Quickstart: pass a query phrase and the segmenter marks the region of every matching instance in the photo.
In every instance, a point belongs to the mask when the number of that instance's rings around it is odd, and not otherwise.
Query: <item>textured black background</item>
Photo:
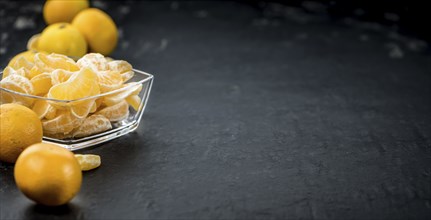
[[[362,19],[365,10],[349,5],[353,11],[344,15],[330,13],[328,5],[312,2],[289,5],[272,2],[148,2],[136,1],[114,2],[94,1],[93,5],[103,9],[113,16],[121,31],[119,45],[112,57],[127,60],[136,68],[155,74],[155,80],[148,107],[141,125],[136,132],[83,152],[102,155],[102,167],[85,173],[81,191],[69,205],[55,208],[48,208],[36,205],[27,199],[17,190],[13,178],[13,165],[2,163],[0,167],[0,219],[7,219],[334,219],[426,219],[431,217],[431,58],[425,34],[401,18],[397,20],[390,14],[373,21],[373,16]],[[13,55],[25,49],[26,40],[45,28],[40,9],[43,2],[0,2],[0,63],[3,67]],[[379,9],[371,14],[385,11]]]

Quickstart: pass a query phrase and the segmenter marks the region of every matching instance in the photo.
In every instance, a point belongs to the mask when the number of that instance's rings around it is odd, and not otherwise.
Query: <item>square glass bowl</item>
[[[42,119],[44,130],[43,142],[54,143],[73,151],[100,144],[129,133],[138,128],[140,122],[147,104],[153,81],[153,75],[134,69],[134,76],[129,80],[125,86],[115,90],[94,96],[87,97],[75,100],[59,100],[25,94],[3,88],[0,87],[0,104],[11,103],[21,104],[33,109],[39,109],[43,112],[47,112],[46,117]],[[99,120],[84,122],[90,116],[99,114],[110,116],[110,120]],[[92,130],[96,125],[100,125],[106,128],[102,131],[91,134],[85,131]],[[48,111],[43,107],[47,102],[51,106]],[[115,106],[108,111],[100,112],[104,109],[110,106]],[[54,113],[52,117],[48,117],[52,108]],[[0,78],[2,78],[3,73],[0,73]],[[127,107],[128,113],[124,114]],[[36,104],[41,106],[36,108]]]

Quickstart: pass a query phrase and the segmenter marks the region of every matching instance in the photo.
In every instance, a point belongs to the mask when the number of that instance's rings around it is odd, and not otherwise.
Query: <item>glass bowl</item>
[[[17,103],[35,109],[36,103],[49,103],[57,113],[51,118],[48,117],[49,111],[45,118],[42,119],[44,130],[43,142],[54,143],[73,151],[100,144],[129,133],[138,128],[140,122],[147,104],[153,81],[153,75],[134,69],[134,76],[122,87],[112,91],[97,95],[74,100],[60,100],[44,97],[25,94],[3,88],[0,87],[0,104],[11,103]],[[111,114],[109,120],[104,120],[105,130],[91,133],[82,132],[81,127],[88,128],[94,126],[91,122],[84,124],[86,119],[93,115],[105,114]],[[129,112],[126,114],[120,113],[120,117],[114,117],[116,111],[101,111],[108,107],[105,102],[111,105],[122,106],[117,108]],[[4,73],[0,71],[0,79]],[[100,123],[104,123],[96,120],[95,124]],[[64,116],[61,119],[59,115]]]

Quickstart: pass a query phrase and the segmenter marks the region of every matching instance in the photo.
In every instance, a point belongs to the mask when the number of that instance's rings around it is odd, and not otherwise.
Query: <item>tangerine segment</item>
[[[70,103],[69,103],[71,111],[71,112],[75,117],[79,118],[83,118],[87,117],[90,112],[95,104],[95,99],[89,99],[87,100],[77,101]]]
[[[128,105],[126,101],[124,100],[117,104],[103,108],[103,109],[95,113],[96,114],[102,115],[109,119],[109,121],[113,122],[122,120],[128,117],[129,113]]]
[[[28,73],[27,77],[30,79],[32,79],[34,77],[43,73],[43,70],[41,69],[36,65],[34,65],[30,70]]]
[[[123,82],[125,82],[131,79],[134,75],[133,69],[131,64],[126,61],[122,60],[115,60],[108,63],[109,67],[110,70],[113,71],[119,72],[123,79]]]
[[[56,99],[61,100],[74,100],[91,96],[100,94],[100,90],[97,82],[98,78],[97,74],[88,68],[84,68],[75,74],[74,74],[65,82],[55,85],[49,90],[48,94],[48,98]]]
[[[95,134],[111,129],[112,127],[110,122],[105,116],[101,115],[92,115],[87,118],[86,118],[82,124],[73,134],[74,137],[79,137],[77,138],[89,136]]]
[[[139,93],[142,89],[142,84],[137,84],[139,85],[132,86],[131,88],[124,91],[119,92],[112,95],[106,96],[104,99],[104,103],[109,106],[115,105],[128,97],[132,95],[138,95]],[[131,86],[129,85],[131,84],[124,84],[122,87],[122,88]]]
[[[51,74],[47,73],[43,73],[34,77],[30,80],[34,88],[34,94],[43,96],[44,95],[48,92],[52,85],[51,80]]]
[[[34,55],[38,49],[38,41],[40,37],[41,33],[33,35],[28,41],[27,44],[27,53],[32,54],[31,58],[33,59],[29,61],[33,62],[34,60]]]
[[[96,72],[100,71],[104,71],[109,70],[109,67],[107,59],[102,55],[98,53],[90,53],[88,54],[87,54],[78,60],[77,63],[78,67],[83,68],[87,67],[88,68],[89,68]]]
[[[0,87],[4,88],[18,92],[28,94],[33,94],[34,89],[32,83],[24,76],[16,74],[11,74],[0,81]]]
[[[58,69],[56,70],[54,70],[51,74],[51,81],[52,85],[56,85],[60,83],[66,82],[75,72],[71,72],[66,70]]]
[[[12,74],[0,81],[0,87],[3,88],[17,92],[27,94],[33,94],[33,86],[31,82],[25,77],[20,75],[14,74]],[[25,97],[22,95],[10,93],[6,93],[6,91],[2,91],[1,99],[3,104],[4,103],[15,102],[23,105],[28,107],[31,106],[34,100],[31,98]]]
[[[30,62],[23,56],[22,56],[18,58],[14,62],[7,66],[13,67],[11,68],[17,69],[24,68],[27,74],[30,70],[34,65],[34,64]]]
[[[118,72],[108,71],[100,71],[99,73],[98,71],[98,76],[100,89],[102,93],[108,92],[116,89],[120,88],[123,83],[123,81],[122,77]]]
[[[100,156],[96,155],[88,154],[83,155],[81,154],[75,154],[75,158],[77,159],[79,164],[80,164],[81,168],[82,171],[86,171],[94,169],[100,166],[101,164],[101,160]]]
[[[46,115],[45,114],[45,118],[49,120],[54,119],[57,115],[57,109],[51,105]]]
[[[77,65],[74,60],[64,55],[58,54],[54,54],[54,53],[47,55],[43,53],[37,53],[34,58],[35,62],[36,65],[42,70],[50,72],[56,69],[61,69],[71,71],[78,71],[79,67]]]
[[[20,75],[25,77],[26,76],[26,72],[25,72],[24,68],[21,68],[16,70],[13,68],[9,66],[7,66],[3,71],[3,77],[2,77],[3,79],[10,75]]]
[[[127,96],[126,100],[129,105],[136,111],[138,111],[140,107],[141,101],[142,101],[140,97],[137,95],[132,95],[128,97]]]
[[[32,108],[33,111],[38,115],[39,119],[42,119],[49,114],[54,114],[52,113],[53,111],[55,115],[55,108],[49,104],[46,100],[36,100]]]
[[[93,113],[97,111],[97,104],[98,103],[94,102],[91,107],[90,112],[91,113]]]
[[[74,128],[76,128],[80,126],[83,120],[75,117],[68,111],[61,111],[58,116],[53,119],[49,120],[43,120],[42,122],[44,133],[49,135],[56,134],[68,134],[72,132]]]
[[[9,61],[8,66],[12,66],[16,61],[18,59],[21,57],[27,58],[26,59],[27,61],[31,63],[34,63],[34,55],[37,53],[34,51],[27,50],[29,51],[25,51],[20,53],[16,55]]]

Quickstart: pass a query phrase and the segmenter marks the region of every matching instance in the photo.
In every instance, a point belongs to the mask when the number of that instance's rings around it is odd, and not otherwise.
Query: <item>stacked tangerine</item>
[[[0,90],[0,103],[19,103],[32,109],[42,121],[44,134],[51,137],[58,138],[83,137],[102,132],[112,128],[111,122],[121,121],[129,116],[129,106],[138,111],[141,101],[139,93],[142,89],[142,84],[132,82],[125,83],[134,76],[133,68],[128,62],[121,60],[113,60],[96,53],[91,53],[84,56],[76,62],[67,56],[56,54],[36,53],[32,59],[27,59],[23,56],[11,61],[3,72],[3,77],[0,83],[0,87],[9,90],[24,94],[43,97],[44,98],[35,98],[15,94]]]

